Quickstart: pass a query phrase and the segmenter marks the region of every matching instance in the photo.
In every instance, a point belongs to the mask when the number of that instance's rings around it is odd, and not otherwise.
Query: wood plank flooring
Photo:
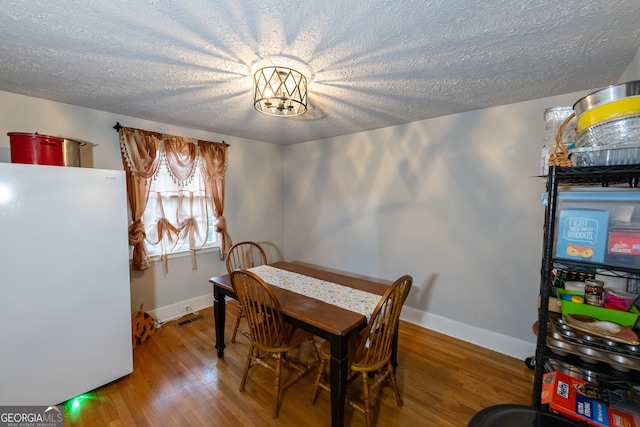
[[[148,426],[153,427],[192,426],[275,426],[310,427],[330,425],[330,405],[328,392],[322,392],[315,405],[310,404],[314,375],[309,375],[285,391],[278,419],[271,418],[272,374],[265,369],[255,368],[250,372],[244,393],[239,393],[238,389],[248,348],[248,339],[239,333],[235,345],[228,342],[235,317],[235,304],[228,304],[225,359],[218,359],[216,355],[212,307],[200,312],[204,318],[180,327],[174,322],[164,323],[152,337],[134,350],[134,373],[65,403],[65,426]],[[411,426],[464,427],[476,412],[488,406],[505,403],[530,404],[533,373],[523,362],[434,332],[402,321],[400,328],[397,377],[404,402],[404,407],[396,407],[393,389],[387,384],[382,384],[373,400],[374,425],[389,427]],[[364,427],[364,415],[346,405],[345,426]],[[357,381],[349,386],[348,392],[354,399],[359,395],[361,383]],[[296,356],[302,358],[312,357],[308,348]]]

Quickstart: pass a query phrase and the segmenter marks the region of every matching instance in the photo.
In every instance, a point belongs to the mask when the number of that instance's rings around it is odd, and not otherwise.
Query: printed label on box
[[[580,209],[566,209],[560,211],[558,223],[558,233],[556,249],[556,257],[560,258],[600,263],[604,263],[604,258],[607,247],[607,240],[609,213],[607,211]]]
[[[606,405],[581,394],[577,393],[575,399],[575,413],[582,416],[591,422],[596,424],[605,426],[608,425],[608,414]]]
[[[631,255],[640,255],[640,233],[634,232],[611,231],[609,234],[609,240],[608,249],[609,253],[613,253]]]

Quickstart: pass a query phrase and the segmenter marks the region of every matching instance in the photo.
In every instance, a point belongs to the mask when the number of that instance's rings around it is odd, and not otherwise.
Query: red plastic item
[[[46,165],[63,166],[63,144],[64,140],[61,138],[37,134],[39,133],[27,133],[11,132],[7,134],[10,138],[10,145],[11,163],[17,163]]]

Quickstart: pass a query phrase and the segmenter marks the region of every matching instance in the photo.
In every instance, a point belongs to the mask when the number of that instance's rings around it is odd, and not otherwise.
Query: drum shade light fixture
[[[263,67],[254,73],[254,108],[258,111],[268,115],[282,117],[292,117],[301,115],[305,113],[307,109],[307,78],[301,73],[291,68],[275,66]]]

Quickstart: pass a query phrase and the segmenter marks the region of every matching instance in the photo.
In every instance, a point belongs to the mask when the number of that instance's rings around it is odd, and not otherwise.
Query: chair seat
[[[293,349],[298,347],[302,344],[313,339],[314,335],[310,333],[300,329],[296,328],[291,325],[286,325],[291,327],[288,332],[292,334],[290,339],[287,345],[279,347],[272,347],[268,350],[271,352],[281,352],[285,353]],[[261,348],[256,342],[255,344],[256,348]]]

